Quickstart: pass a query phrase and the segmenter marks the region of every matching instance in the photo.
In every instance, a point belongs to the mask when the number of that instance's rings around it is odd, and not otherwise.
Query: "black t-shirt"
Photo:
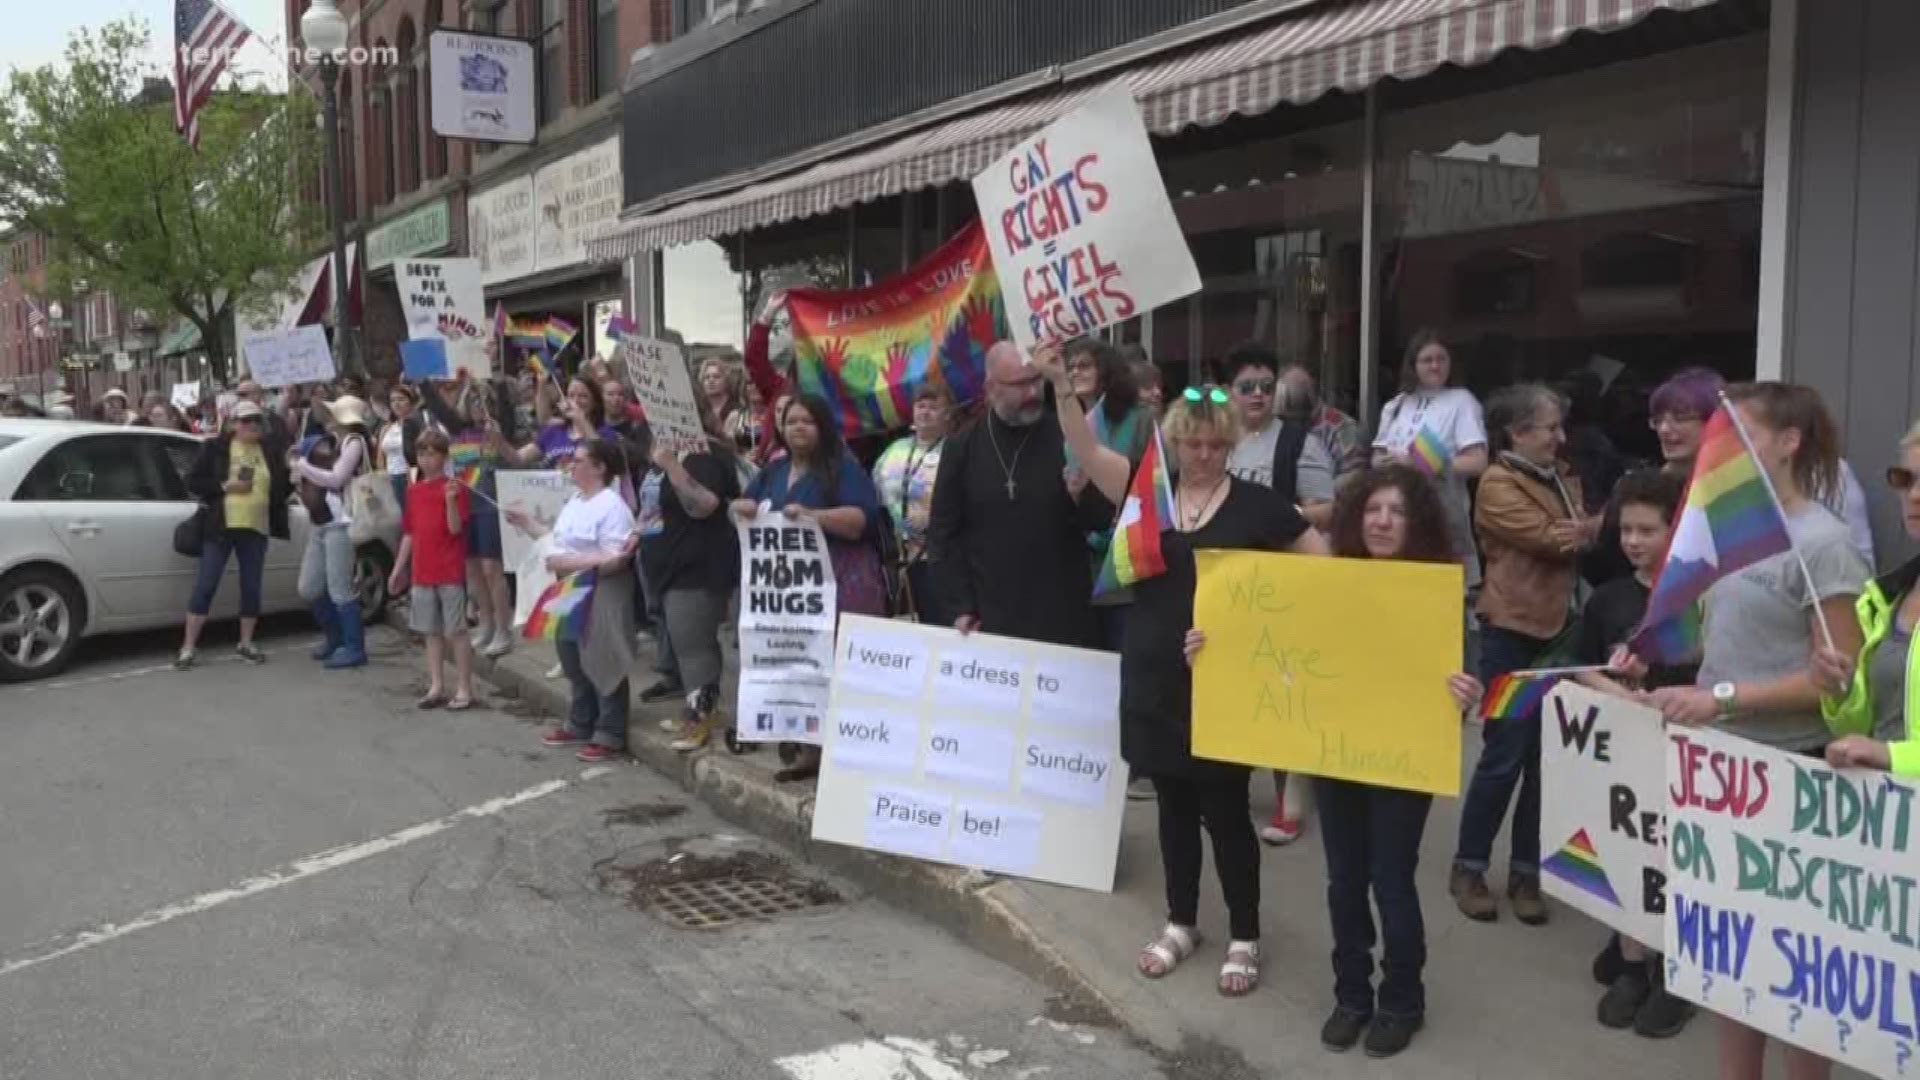
[[[1182,775],[1196,771],[1191,753],[1191,674],[1183,655],[1185,634],[1193,625],[1193,601],[1197,580],[1194,552],[1200,549],[1285,551],[1309,527],[1292,504],[1259,484],[1230,478],[1228,494],[1212,518],[1192,533],[1169,529],[1160,536],[1167,572],[1134,586],[1134,601],[1128,610],[1121,664],[1122,752],[1127,762],[1149,774]]]
[[[705,518],[694,518],[686,511],[670,479],[660,478],[661,533],[643,539],[641,557],[650,587],[663,594],[671,589],[698,589],[722,595],[730,593],[737,582],[739,566],[736,529],[727,512],[727,503],[740,495],[737,474],[731,463],[713,454],[704,453],[687,456],[682,463],[691,476],[720,500],[720,507]]]
[[[1596,589],[1590,597],[1582,614],[1577,632],[1578,664],[1600,664],[1608,662],[1615,648],[1627,642],[1639,627],[1647,608],[1650,589],[1630,574],[1612,580]],[[1690,686],[1694,684],[1698,665],[1659,665],[1650,665],[1645,688],[1650,689],[1673,686]]]

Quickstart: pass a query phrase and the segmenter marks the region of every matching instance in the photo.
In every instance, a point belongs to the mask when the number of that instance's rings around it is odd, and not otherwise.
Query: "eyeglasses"
[[[1225,405],[1229,403],[1229,398],[1225,391],[1216,386],[1207,386],[1204,391],[1200,388],[1194,387],[1188,387],[1183,393],[1183,397],[1189,402],[1197,404],[1202,402],[1203,398],[1215,405]]]
[[[1234,388],[1238,393],[1249,396],[1257,394],[1271,396],[1276,388],[1276,379],[1245,379],[1235,383]]]
[[[1889,467],[1886,473],[1886,479],[1889,487],[1896,492],[1907,493],[1915,485],[1916,477],[1914,471],[1899,466]]]
[[[1664,425],[1670,425],[1679,426],[1704,423],[1705,418],[1700,416],[1671,413],[1661,413],[1650,418],[1648,425],[1651,429],[1657,430]]]

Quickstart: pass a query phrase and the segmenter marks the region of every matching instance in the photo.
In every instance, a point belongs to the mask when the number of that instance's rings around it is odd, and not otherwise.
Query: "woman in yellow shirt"
[[[243,399],[234,409],[231,424],[221,436],[206,440],[188,478],[191,490],[201,502],[204,525],[199,569],[186,620],[183,644],[173,666],[181,671],[194,666],[198,641],[230,555],[238,559],[240,593],[240,639],[236,653],[249,663],[262,663],[266,658],[253,641],[260,612],[263,570],[270,538],[289,539],[288,503],[292,487],[285,462],[265,450],[264,440],[265,422],[261,407]]]

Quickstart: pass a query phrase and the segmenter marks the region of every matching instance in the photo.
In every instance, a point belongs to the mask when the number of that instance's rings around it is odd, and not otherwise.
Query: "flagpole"
[[[1786,514],[1764,462],[1759,458],[1738,411],[1724,390],[1719,393],[1722,408],[1727,411],[1730,420],[1747,453],[1752,457],[1763,484],[1788,536],[1790,547],[1807,583],[1809,594],[1813,600],[1812,608],[1828,650],[1837,650],[1831,626],[1818,596],[1814,593],[1813,576],[1801,550],[1787,525]]]
[[[1608,664],[1582,665],[1518,670],[1508,673],[1511,677],[1520,678],[1554,677],[1611,671],[1612,667]]]

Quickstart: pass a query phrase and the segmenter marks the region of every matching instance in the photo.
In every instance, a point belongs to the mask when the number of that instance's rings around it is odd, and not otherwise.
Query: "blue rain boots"
[[[312,603],[311,610],[316,622],[323,633],[323,640],[309,653],[314,661],[325,661],[340,647],[340,633],[334,606],[330,598],[324,595]]]
[[[357,600],[342,604],[332,605],[339,635],[339,644],[333,653],[326,658],[323,667],[332,670],[358,667],[367,664],[361,608]]]

